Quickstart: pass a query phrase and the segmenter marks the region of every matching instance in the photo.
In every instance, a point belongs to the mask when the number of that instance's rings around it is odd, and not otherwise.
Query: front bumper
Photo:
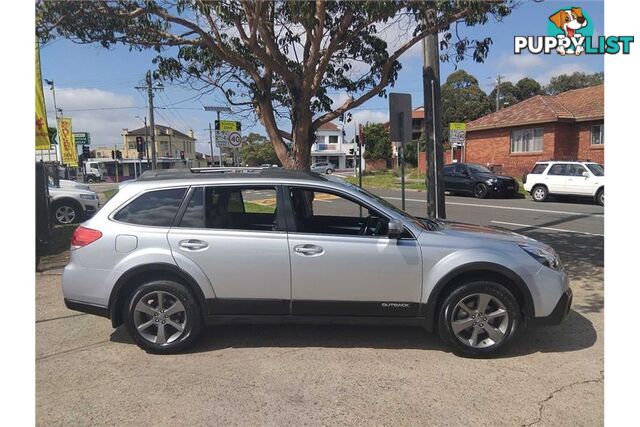
[[[96,198],[95,200],[82,200],[82,205],[84,213],[86,218],[92,217],[98,210],[100,206],[99,199]]]
[[[572,304],[572,290],[569,288],[564,292],[553,310],[548,316],[542,317],[535,317],[529,320],[529,324],[533,326],[547,326],[558,325],[565,319],[569,312]]]

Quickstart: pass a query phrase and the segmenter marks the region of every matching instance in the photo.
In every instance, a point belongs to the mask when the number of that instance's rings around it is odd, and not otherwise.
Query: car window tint
[[[576,176],[582,176],[583,172],[586,172],[586,170],[583,166],[579,165],[571,165],[571,175]]]
[[[387,234],[388,228],[388,219],[358,203],[339,195],[330,193],[299,188],[291,188],[290,193],[294,214],[295,231],[304,233],[357,236],[363,235],[372,236],[382,236]]]
[[[453,175],[454,173],[454,165],[448,165],[443,167],[443,174],[446,175]]]
[[[531,172],[531,174],[542,174],[546,168],[547,168],[548,164],[536,164],[533,168]]]
[[[131,224],[151,226],[170,226],[184,196],[186,188],[179,188],[177,189],[172,189],[152,191],[142,194],[118,212],[114,217],[115,220]]]
[[[277,204],[276,191],[274,187],[259,188],[221,187],[210,187],[205,190],[204,204],[205,208],[205,228],[262,231],[270,231],[277,230]]]
[[[553,164],[549,170],[548,175],[570,175],[569,166],[568,164]]]
[[[455,170],[455,174],[460,175],[464,175],[466,172],[466,168],[462,165],[458,165],[460,164],[456,165],[455,164],[454,172]]]
[[[205,226],[204,197],[204,192],[202,187],[198,187],[193,192],[190,200],[184,213],[179,225],[180,227],[201,228]]]

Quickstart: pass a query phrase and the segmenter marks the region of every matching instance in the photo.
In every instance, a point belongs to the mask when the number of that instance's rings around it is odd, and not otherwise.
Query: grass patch
[[[400,171],[396,169],[392,169],[388,170],[384,170],[371,172],[365,172],[362,177],[362,185],[366,188],[374,188],[401,189],[401,184]],[[405,172],[405,188],[410,189],[425,191],[424,173],[419,174],[417,168],[407,168]],[[349,176],[344,179],[349,182],[356,185],[359,183],[358,177]]]
[[[106,199],[105,202],[109,200],[116,194],[117,194],[118,190],[117,188],[112,188],[114,189],[109,189],[103,192],[105,199]]]

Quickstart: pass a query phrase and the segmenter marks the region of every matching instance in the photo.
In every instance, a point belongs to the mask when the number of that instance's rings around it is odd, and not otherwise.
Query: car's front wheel
[[[82,209],[80,205],[76,202],[70,201],[65,200],[54,203],[52,207],[52,214],[54,222],[59,225],[64,225],[73,224],[79,222],[81,218],[82,213]]]
[[[474,186],[473,191],[474,196],[479,199],[485,199],[488,193],[488,188],[485,184],[481,183],[479,183]]]
[[[202,319],[198,303],[189,290],[182,284],[168,280],[157,280],[142,285],[135,290],[127,300],[124,322],[129,333],[138,346],[150,353],[165,354],[175,353],[185,349],[196,341],[202,327]]]
[[[459,354],[475,357],[492,356],[501,351],[517,334],[522,324],[519,305],[517,301],[507,288],[497,282],[481,280],[465,282],[451,292],[440,306],[438,321],[439,334],[443,341],[452,346]]]
[[[333,170],[329,168],[329,169],[326,170],[326,174],[329,175],[333,173]]]

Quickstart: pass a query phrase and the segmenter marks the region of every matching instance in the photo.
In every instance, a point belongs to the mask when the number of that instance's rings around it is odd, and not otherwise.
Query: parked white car
[[[568,195],[589,197],[604,207],[604,189],[605,179],[603,166],[595,162],[565,161],[546,161],[536,163],[532,171],[523,177],[524,189],[530,193],[534,201],[541,202],[547,200],[549,195]]]
[[[97,193],[87,189],[78,188],[73,186],[64,186],[61,184],[60,188],[49,184],[49,191],[51,211],[52,218],[55,224],[62,225],[77,223],[84,219],[91,217],[99,209],[99,201]]]
[[[90,189],[89,185],[83,183],[79,183],[76,181],[71,180],[59,179],[59,187],[64,188],[74,188],[86,190],[90,190]],[[54,185],[54,180],[51,178],[49,178],[49,184],[50,186]]]

